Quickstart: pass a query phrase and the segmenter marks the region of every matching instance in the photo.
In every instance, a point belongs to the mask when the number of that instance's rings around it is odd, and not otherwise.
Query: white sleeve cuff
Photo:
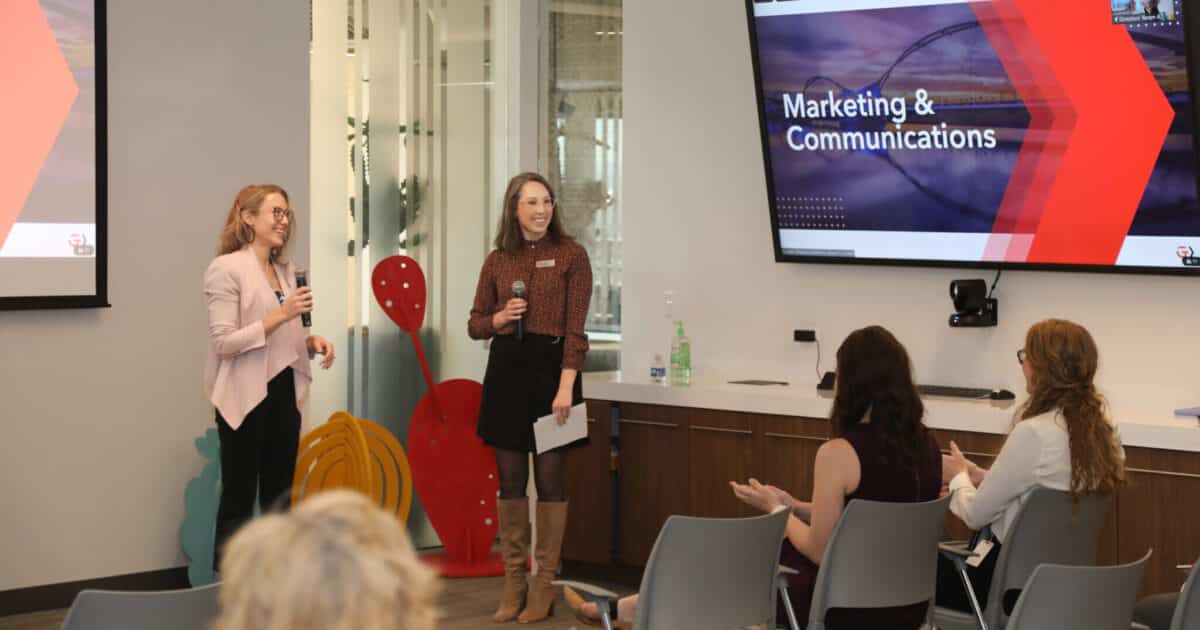
[[[971,481],[968,473],[965,471],[956,475],[950,482],[948,488],[949,492],[953,493],[958,490],[964,488],[976,489]]]

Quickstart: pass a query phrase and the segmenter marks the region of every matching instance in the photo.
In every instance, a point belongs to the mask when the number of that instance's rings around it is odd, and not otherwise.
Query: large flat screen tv
[[[1198,202],[1193,73],[1184,3],[1177,0],[746,0],[776,260],[783,261],[1186,273],[1200,273],[1200,206]]]
[[[107,307],[106,123],[105,0],[0,0],[0,309],[96,307]]]

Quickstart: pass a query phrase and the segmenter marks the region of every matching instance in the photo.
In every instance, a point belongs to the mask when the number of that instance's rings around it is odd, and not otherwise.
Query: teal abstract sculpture
[[[195,441],[197,450],[208,459],[200,475],[188,482],[185,493],[185,518],[180,528],[180,538],[183,551],[189,560],[188,575],[192,587],[212,584],[218,579],[213,566],[216,518],[221,492],[220,446],[217,429],[211,428]]]

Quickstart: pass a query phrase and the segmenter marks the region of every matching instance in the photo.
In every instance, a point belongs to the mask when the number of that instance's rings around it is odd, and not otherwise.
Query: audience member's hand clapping
[[[747,484],[741,484],[731,481],[730,485],[736,497],[748,505],[764,512],[771,512],[782,506],[790,509],[790,505],[780,498],[778,488],[761,484],[757,479],[751,478]]]

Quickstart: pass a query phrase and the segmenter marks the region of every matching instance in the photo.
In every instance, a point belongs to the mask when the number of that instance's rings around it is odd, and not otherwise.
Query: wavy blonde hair
[[[1094,494],[1109,495],[1125,483],[1124,464],[1115,430],[1108,417],[1106,400],[1097,392],[1093,382],[1098,366],[1098,349],[1091,335],[1084,327],[1066,320],[1048,319],[1033,325],[1027,333],[1025,344],[1025,360],[1031,367],[1030,397],[1019,410],[1020,421],[1057,410],[1064,420],[1068,432],[1071,463],[1071,494],[1075,496]]]
[[[252,228],[243,221],[241,215],[244,210],[256,215],[259,213],[259,208],[267,196],[273,193],[280,194],[290,207],[290,197],[284,188],[274,184],[257,184],[243,187],[237,194],[233,204],[229,211],[220,236],[217,254],[224,255],[234,252],[253,242],[255,236]],[[272,248],[270,255],[270,263],[285,262],[284,252],[292,234],[295,217],[294,212],[285,231],[283,248]]]
[[[221,612],[212,630],[431,630],[434,626],[434,599],[439,588],[434,573],[419,561],[401,523],[357,492],[336,489],[307,499],[289,513],[263,516],[247,524],[228,542],[222,563]]]

